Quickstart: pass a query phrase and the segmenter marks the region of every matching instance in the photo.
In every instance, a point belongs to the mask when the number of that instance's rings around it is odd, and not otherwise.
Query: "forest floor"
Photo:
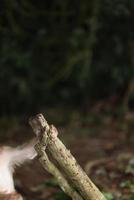
[[[62,113],[59,113],[59,117],[57,118],[55,112],[50,111],[44,116],[58,128],[59,136],[64,143],[70,150],[80,164],[85,170],[89,176],[105,195],[108,200],[134,200],[134,137],[133,133],[134,129],[134,113],[128,113],[122,118],[116,118],[109,115],[93,115],[82,117],[81,114],[76,111],[72,113],[70,118],[67,116],[63,119]],[[18,168],[15,174],[15,181],[16,189],[24,196],[26,200],[64,200],[70,199],[60,190],[52,176],[45,172],[36,158],[35,160]],[[0,122],[0,142],[7,145],[7,144],[15,146],[27,141],[34,136],[33,135],[31,128],[27,126],[25,121],[17,122],[14,120],[9,120],[7,124],[7,119],[2,119]]]

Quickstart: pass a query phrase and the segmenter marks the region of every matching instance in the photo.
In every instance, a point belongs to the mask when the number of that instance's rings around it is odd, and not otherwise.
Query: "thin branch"
[[[39,156],[39,160],[42,165],[44,169],[54,176],[62,190],[69,196],[74,200],[83,200],[83,199],[69,184],[65,178],[58,169],[49,159],[46,153],[45,152],[44,147],[41,146],[39,142],[38,144],[36,144],[35,148]]]
[[[32,127],[35,133],[39,138],[40,140],[40,144],[42,147],[47,145],[47,148],[53,157],[59,164],[59,165],[64,171],[68,177],[69,178],[70,178],[74,185],[83,197],[86,200],[105,200],[105,198],[101,192],[99,190],[89,178],[77,162],[70,152],[64,145],[57,136],[58,134],[57,129],[53,126],[49,126],[47,122],[44,118],[42,114],[37,114],[34,118],[30,119],[30,124]]]

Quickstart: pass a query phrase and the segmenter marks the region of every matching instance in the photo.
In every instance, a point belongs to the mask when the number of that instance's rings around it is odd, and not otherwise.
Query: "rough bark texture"
[[[59,185],[64,192],[74,200],[83,200],[83,198],[70,186],[68,182],[58,169],[49,159],[47,155],[44,150],[44,147],[42,150],[42,147],[39,142],[38,144],[36,144],[35,148],[38,153],[39,157],[39,160],[44,168],[46,170],[55,177]]]
[[[59,134],[54,126],[49,126],[47,122],[44,118],[42,114],[38,114],[37,116],[31,119],[30,118],[30,123],[35,133],[40,139],[40,145],[46,147],[47,145],[47,148],[51,153],[54,159],[58,162],[60,166],[71,180],[77,189],[85,200],[106,200],[102,193],[99,190],[89,178],[86,174],[82,169],[70,152],[64,145],[57,136]]]

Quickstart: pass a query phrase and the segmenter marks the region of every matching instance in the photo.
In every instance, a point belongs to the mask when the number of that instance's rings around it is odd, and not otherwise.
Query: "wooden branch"
[[[77,189],[81,194],[85,200],[106,200],[102,193],[99,190],[89,178],[86,174],[82,169],[70,152],[64,145],[57,136],[59,134],[54,126],[49,126],[47,122],[44,118],[42,114],[39,114],[35,116],[35,117],[30,119],[30,124],[32,127],[35,133],[39,138],[40,140],[40,144],[42,147],[47,145],[47,148],[51,153],[54,159],[58,162],[60,166],[71,180]]]
[[[42,145],[41,146],[39,142],[38,144],[36,144],[35,148],[38,154],[40,163],[41,163],[44,169],[54,176],[62,190],[69,196],[74,200],[83,200],[83,198],[70,186],[68,182],[58,169],[49,159],[47,155],[44,150],[44,146],[43,148]]]

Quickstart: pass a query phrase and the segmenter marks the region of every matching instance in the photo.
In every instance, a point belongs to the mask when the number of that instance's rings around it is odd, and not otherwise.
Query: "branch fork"
[[[35,148],[39,156],[39,159],[44,168],[56,178],[62,190],[67,194],[74,200],[106,200],[102,193],[99,190],[90,179],[83,170],[77,162],[75,158],[74,158],[69,150],[67,150],[65,146],[58,137],[58,132],[56,128],[52,125],[49,126],[47,122],[42,114],[39,114],[29,120],[29,122],[34,132],[39,139],[39,143],[37,144]],[[62,174],[55,164],[52,163],[49,159],[45,151],[47,149],[50,153],[54,160],[55,159],[58,163],[60,168],[64,171],[67,178],[63,175]],[[74,187],[71,187],[73,183]],[[74,188],[75,186],[76,190]]]

